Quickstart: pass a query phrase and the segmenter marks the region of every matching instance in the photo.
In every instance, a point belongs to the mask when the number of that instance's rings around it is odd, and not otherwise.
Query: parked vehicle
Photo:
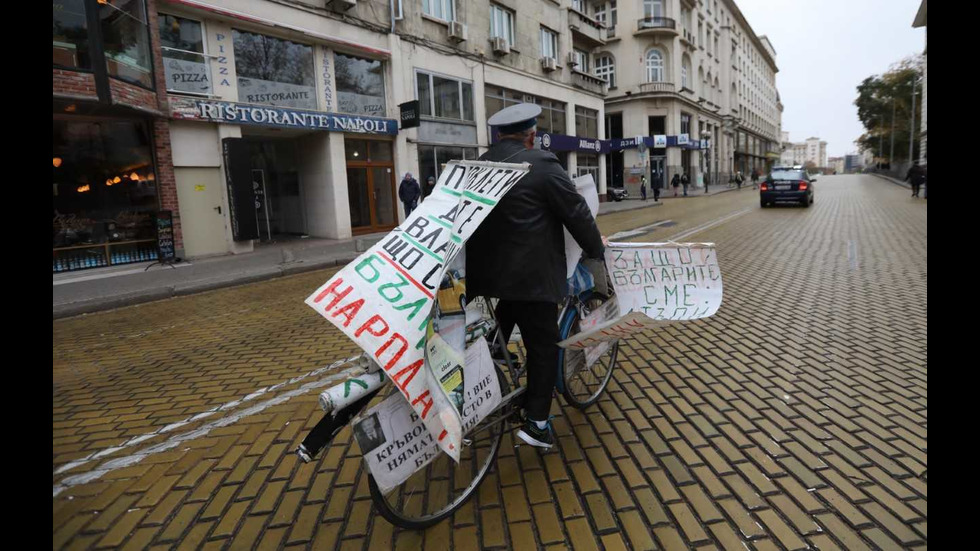
[[[795,202],[802,203],[805,208],[814,202],[814,183],[817,179],[816,175],[810,176],[804,168],[788,167],[774,167],[760,186],[760,206],[764,208],[776,202]]]
[[[624,188],[614,188],[610,187],[608,193],[609,196],[613,201],[618,202],[628,198],[629,196],[627,190]]]

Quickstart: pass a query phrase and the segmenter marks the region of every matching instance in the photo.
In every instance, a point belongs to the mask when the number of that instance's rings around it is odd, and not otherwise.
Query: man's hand
[[[601,239],[604,246],[609,246],[609,242],[607,237],[605,236],[601,236]]]

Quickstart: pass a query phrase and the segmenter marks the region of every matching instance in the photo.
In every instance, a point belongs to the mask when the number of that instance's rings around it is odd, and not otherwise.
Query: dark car
[[[620,188],[610,187],[608,191],[609,198],[616,202],[622,201],[624,199],[628,198],[628,193],[625,188]]]
[[[793,202],[802,203],[805,208],[814,202],[814,183],[818,177],[808,175],[805,169],[792,167],[774,167],[760,186],[760,203],[763,208],[778,202]]]

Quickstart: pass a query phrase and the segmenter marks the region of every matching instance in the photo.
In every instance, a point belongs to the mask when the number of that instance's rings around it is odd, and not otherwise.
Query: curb
[[[911,189],[911,185],[907,184],[903,181],[900,181],[892,177],[877,173],[868,173],[879,178],[883,179],[907,189]]]
[[[260,272],[195,282],[181,286],[165,286],[116,296],[78,301],[53,306],[53,319],[55,320],[104,311],[172,298],[191,295],[214,290],[264,281],[276,278],[304,273],[346,264],[354,260],[357,256],[346,256],[341,258],[310,262],[299,262],[288,265],[279,265],[272,269],[267,269]]]

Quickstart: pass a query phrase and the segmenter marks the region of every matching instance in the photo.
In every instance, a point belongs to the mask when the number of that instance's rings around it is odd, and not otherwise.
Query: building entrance
[[[298,138],[247,138],[250,163],[249,173],[254,196],[255,219],[261,241],[270,241],[282,237],[303,235],[307,233],[303,196],[296,156]]]
[[[360,234],[386,231],[395,227],[397,223],[397,210],[392,142],[387,140],[348,139],[345,142],[348,195],[350,210],[352,234]]]

